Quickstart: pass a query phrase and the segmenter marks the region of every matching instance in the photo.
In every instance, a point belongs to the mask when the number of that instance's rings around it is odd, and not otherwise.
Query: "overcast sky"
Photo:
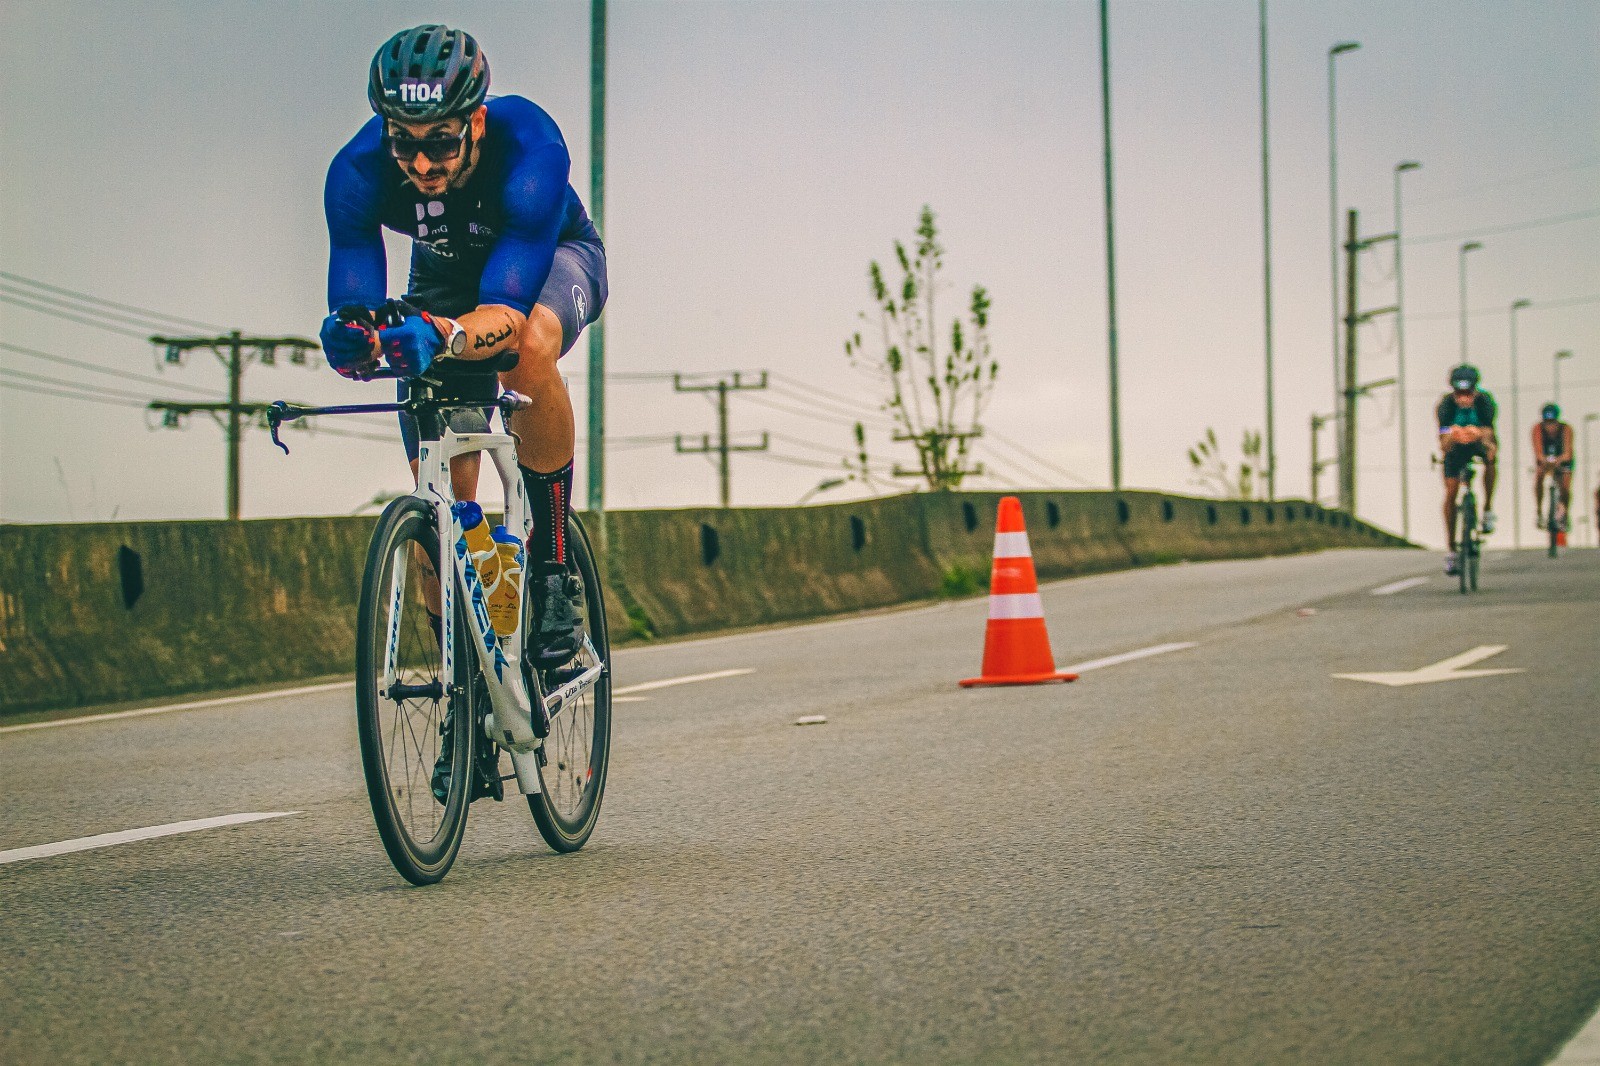
[[[774,432],[772,452],[734,458],[734,503],[791,505],[849,448],[849,410],[791,382],[877,404],[872,385],[849,371],[841,347],[868,303],[867,262],[888,257],[929,203],[942,225],[952,298],[980,282],[994,295],[992,342],[1002,368],[988,428],[1047,461],[1048,469],[998,441],[979,450],[998,487],[1105,485],[1109,479],[1098,17],[1094,2],[613,3],[610,12],[607,239],[611,281],[606,350],[613,371],[774,370],[784,386],[733,400],[736,433]],[[547,108],[566,133],[578,192],[589,192],[588,3],[8,2],[0,16],[7,102],[0,132],[0,271],[166,314],[253,332],[315,334],[322,314],[327,245],[320,194],[328,159],[367,117],[364,80],[372,51],[396,29],[438,19],[470,30],[490,55],[494,92],[523,94]],[[1338,60],[1340,198],[1370,235],[1393,228],[1393,165],[1409,158],[1424,166],[1405,178],[1405,267],[1414,532],[1438,540],[1429,412],[1458,353],[1458,246],[1475,238],[1485,247],[1468,258],[1471,356],[1508,407],[1508,305],[1518,297],[1524,426],[1549,396],[1552,352],[1567,348],[1562,400],[1572,422],[1600,408],[1600,8],[1594,0],[1509,4],[1494,0],[1272,2],[1268,11],[1280,495],[1306,494],[1309,414],[1331,407],[1327,51],[1338,40],[1363,44]],[[1256,0],[1112,0],[1110,17],[1125,484],[1191,492],[1185,449],[1212,426],[1229,449],[1264,420],[1259,69]],[[163,381],[155,385],[0,348],[0,520],[21,522],[216,517],[224,510],[224,443],[219,429],[197,417],[181,432],[149,429],[141,399],[220,397],[225,378],[209,354],[163,370],[141,339],[0,302],[4,343]],[[245,516],[350,512],[378,492],[409,487],[401,450],[381,421],[340,424],[375,439],[298,434],[286,459],[256,430],[245,440]],[[609,507],[714,503],[715,469],[704,459],[639,441],[609,455]],[[609,432],[625,438],[714,431],[714,409],[660,381],[618,380],[609,387]],[[1361,511],[1382,525],[1400,527],[1395,397],[1382,393],[1362,407]],[[282,365],[247,372],[247,399],[377,400],[385,388]],[[1362,378],[1394,373],[1394,326],[1380,321],[1363,332]],[[1364,258],[1363,307],[1394,303],[1388,252]],[[586,347],[567,357],[582,434]],[[61,390],[71,381],[109,404],[24,390]],[[403,244],[392,242],[393,293],[403,289]],[[908,461],[878,435],[874,459]]]

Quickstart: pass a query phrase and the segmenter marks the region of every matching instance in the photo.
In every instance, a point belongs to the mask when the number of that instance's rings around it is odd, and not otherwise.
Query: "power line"
[[[170,329],[171,324],[158,320],[148,319],[111,310],[98,308],[44,294],[21,290],[0,281],[0,298],[10,302],[27,300],[72,312],[79,315],[91,316],[98,320],[116,321],[148,332]],[[46,311],[53,314],[58,312]]]
[[[859,408],[876,415],[883,415],[882,409],[873,406],[865,401],[828,391],[803,380],[781,373],[774,373],[774,379],[790,387],[813,393],[842,406]]]
[[[97,385],[87,385],[23,371],[8,367],[0,367],[0,374],[61,387],[76,389],[87,393],[98,394],[145,402],[145,397],[123,390]]]
[[[73,290],[53,285],[5,271],[0,271],[0,278],[13,282],[70,297],[86,302],[138,314],[155,320],[182,324],[210,331],[223,332],[224,327],[179,316],[154,311],[134,305],[116,302]]]
[[[765,397],[748,397],[749,402],[755,403],[782,412],[826,423],[832,425],[853,425],[853,421],[842,420],[843,416],[835,415],[825,415],[815,411],[810,411],[789,407],[775,402]]]
[[[1549,301],[1536,301],[1524,309],[1531,311],[1559,308],[1600,302],[1600,294]],[[1459,311],[1442,311],[1438,312],[1410,313],[1405,316],[1407,321],[1426,320],[1458,319]],[[1470,317],[1493,315],[1509,315],[1509,304],[1496,307],[1472,309],[1467,312]]]
[[[1482,228],[1455,233],[1431,235],[1417,238],[1408,238],[1403,241],[1408,245],[1417,245],[1489,236],[1582,220],[1600,216],[1600,208],[1587,211],[1559,216],[1555,216],[1496,227]]]
[[[88,395],[68,392],[21,383],[0,380],[0,388],[26,392],[37,394],[122,407],[145,409],[145,403],[141,401],[122,400],[107,396]]]
[[[148,338],[148,331],[137,331],[114,325],[101,319],[93,319],[76,315],[63,311],[23,301],[6,293],[0,293],[0,300],[32,311],[123,335],[137,338],[142,340]]]
[[[986,437],[1008,446],[1016,452],[1032,460],[1041,467],[1057,474],[1081,486],[1094,488],[1093,483],[1056,464],[1049,461],[1026,448],[1014,440],[990,429],[986,429]]]
[[[1595,158],[1560,167],[1552,168],[1531,174],[1478,186],[1458,192],[1418,201],[1415,206],[1427,206],[1467,197],[1482,192],[1531,182],[1555,175],[1600,166],[1600,158]]]
[[[136,374],[87,362],[23,347],[5,342],[0,342],[0,348],[16,353],[93,371],[164,388],[175,388],[209,395],[209,390]]]

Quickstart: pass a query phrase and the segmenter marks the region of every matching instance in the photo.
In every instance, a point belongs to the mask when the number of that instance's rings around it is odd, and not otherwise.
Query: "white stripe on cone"
[[[1022,532],[1000,532],[996,534],[994,558],[1014,558],[1031,557],[1031,550],[1027,533]]]
[[[990,597],[989,620],[1043,618],[1042,600],[1040,594],[1036,592],[1019,594],[995,594]]]

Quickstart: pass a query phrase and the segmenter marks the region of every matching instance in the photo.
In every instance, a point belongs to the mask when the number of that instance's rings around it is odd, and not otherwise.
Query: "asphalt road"
[[[1535,1063],[1548,1060],[1600,1005],[1600,552],[1490,554],[1480,596],[1461,598],[1424,552],[1362,550],[1271,560],[1175,566],[1057,583],[1043,593],[1059,665],[1182,641],[1196,646],[1095,669],[1074,685],[959,691],[977,667],[986,605],[980,600],[624,652],[616,666],[620,686],[735,668],[750,674],[656,690],[618,706],[612,776],[600,825],[587,849],[565,857],[544,850],[521,803],[476,804],[461,858],[442,886],[411,889],[387,865],[365,804],[348,689],[0,735],[1,850],[242,812],[299,814],[0,866],[0,1062],[41,1062],[1342,1062]],[[1397,688],[1331,675],[1414,670],[1484,645],[1507,647],[1471,668],[1521,671]],[[1386,596],[1369,590],[1416,574],[1431,579]]]

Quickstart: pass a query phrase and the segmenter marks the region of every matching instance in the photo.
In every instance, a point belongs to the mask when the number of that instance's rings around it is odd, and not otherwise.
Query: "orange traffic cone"
[[[1076,680],[1079,675],[1055,671],[1020,500],[1012,495],[1000,500],[991,581],[990,605],[981,677],[960,680],[960,686],[1032,684]]]

